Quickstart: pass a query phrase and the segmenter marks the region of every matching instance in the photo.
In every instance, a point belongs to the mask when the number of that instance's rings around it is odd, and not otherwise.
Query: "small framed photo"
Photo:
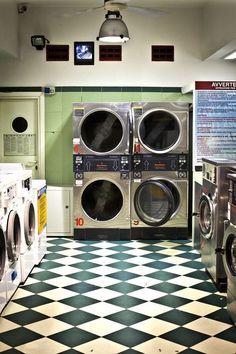
[[[94,42],[74,42],[74,65],[94,65]]]

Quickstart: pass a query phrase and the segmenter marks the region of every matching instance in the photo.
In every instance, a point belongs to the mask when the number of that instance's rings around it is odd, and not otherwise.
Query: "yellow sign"
[[[40,235],[45,227],[46,227],[47,221],[47,202],[46,193],[46,189],[42,191],[38,195],[38,234]]]

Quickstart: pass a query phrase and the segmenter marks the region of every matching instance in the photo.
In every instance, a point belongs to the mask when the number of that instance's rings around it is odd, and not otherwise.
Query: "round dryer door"
[[[90,183],[83,192],[81,200],[82,206],[85,212],[88,216],[94,220],[99,221],[107,221],[115,218],[117,214],[121,211],[123,204],[123,196],[120,189],[117,186],[117,185],[106,179],[102,179]]]
[[[35,235],[35,211],[33,203],[28,201],[25,205],[24,216],[24,231],[25,241],[27,245],[28,246],[32,245],[33,241],[34,243]]]
[[[181,138],[182,133],[182,129],[181,124],[178,117],[173,113],[163,109],[154,109],[149,111],[144,114],[141,120],[138,128],[138,132],[139,138],[142,144],[149,150],[154,153],[165,153],[169,152],[175,148],[178,144]]]
[[[206,195],[202,195],[199,202],[199,225],[201,234],[204,238],[209,239],[211,238],[213,233],[214,217],[214,212],[213,203],[211,199]]]
[[[146,224],[152,226],[160,226],[164,224],[173,217],[179,208],[180,204],[180,194],[178,190],[175,185],[171,182],[167,180],[163,179],[151,179],[153,180],[148,180],[140,184],[135,193],[134,198],[134,204],[136,212],[140,219]]]
[[[7,246],[7,250],[8,258],[10,262],[14,262],[18,260],[20,253],[21,230],[21,229],[19,216],[17,212],[12,210],[9,214],[7,222],[6,238]]]
[[[95,110],[91,111],[84,117],[83,122],[81,128],[81,138],[86,146],[93,152],[101,154],[111,152],[117,148],[121,142],[123,137],[123,126],[119,117],[116,113],[110,110]]]
[[[230,233],[232,234],[229,234],[226,240],[224,249],[225,253],[227,267],[232,275],[236,276],[236,234]]]
[[[0,227],[0,280],[1,280],[3,275],[5,271],[6,261],[6,245],[5,236],[2,227]]]

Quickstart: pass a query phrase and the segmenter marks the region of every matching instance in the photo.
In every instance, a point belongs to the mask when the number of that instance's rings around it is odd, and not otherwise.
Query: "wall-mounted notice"
[[[193,141],[194,165],[201,165],[203,157],[208,158],[221,158],[236,159],[236,81],[204,81],[202,82],[195,82],[194,101],[194,122]]]
[[[34,134],[4,134],[4,156],[35,156],[36,154],[36,135]]]

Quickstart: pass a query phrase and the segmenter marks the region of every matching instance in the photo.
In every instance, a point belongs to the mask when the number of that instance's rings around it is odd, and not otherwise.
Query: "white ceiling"
[[[158,9],[182,8],[197,7],[201,7],[207,4],[225,3],[235,3],[235,0],[125,0],[130,6],[139,7]],[[31,7],[37,6],[38,7],[74,7],[84,9],[93,8],[103,6],[105,0],[24,0],[13,0],[17,3],[23,4],[27,4]],[[120,0],[120,2],[124,2],[124,0]],[[0,4],[3,0],[0,0]],[[119,2],[119,0],[116,1]]]

